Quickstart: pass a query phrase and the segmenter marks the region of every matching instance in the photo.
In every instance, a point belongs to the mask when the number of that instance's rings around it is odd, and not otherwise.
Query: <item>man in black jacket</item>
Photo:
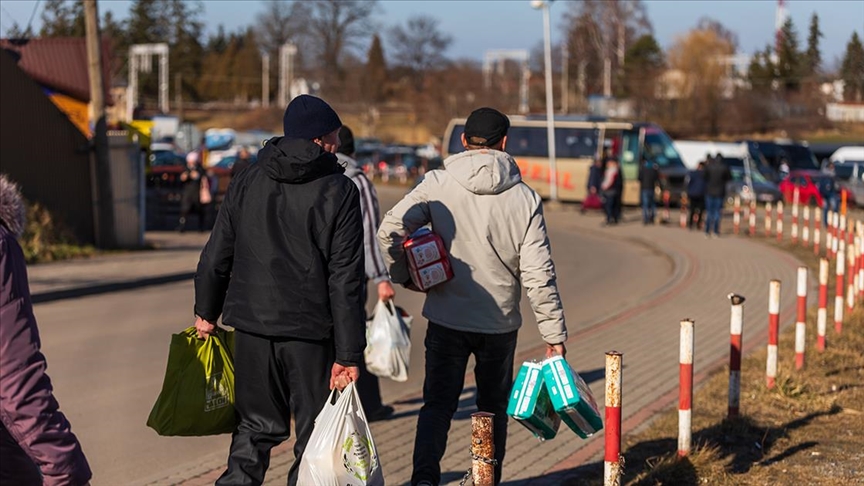
[[[296,485],[299,463],[317,416],[332,389],[356,380],[365,345],[364,299],[361,293],[364,277],[363,231],[358,190],[334,156],[339,144],[340,119],[333,109],[319,98],[305,95],[295,98],[287,107],[283,121],[285,137],[274,137],[259,151],[259,162],[238,174],[232,181],[209,240],[202,253],[195,278],[197,327],[200,338],[211,334],[221,313],[225,324],[235,327],[235,406],[239,421],[232,438],[228,467],[216,485],[262,484],[269,461],[271,448],[288,439],[291,413],[295,420],[295,461],[289,472],[288,485]]]
[[[709,157],[705,170],[706,197],[705,198],[707,216],[705,227],[705,236],[719,237],[719,227],[722,216],[722,210],[726,192],[726,185],[731,178],[731,173],[729,168],[722,160],[719,154],[714,157]]]
[[[644,225],[654,224],[655,220],[656,205],[655,194],[655,188],[658,184],[660,179],[659,169],[658,165],[644,156],[639,168],[638,176],[640,184],[640,196]]]

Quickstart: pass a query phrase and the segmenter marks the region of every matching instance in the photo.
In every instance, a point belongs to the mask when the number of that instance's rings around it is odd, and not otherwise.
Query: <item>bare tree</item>
[[[347,52],[362,48],[376,30],[371,17],[378,7],[377,0],[319,0],[314,2],[296,3],[308,10],[308,21],[306,15],[302,16],[307,23],[309,47],[320,61],[319,67],[330,73],[335,73],[340,82],[345,76],[342,64],[344,56]]]
[[[425,15],[417,15],[409,19],[405,27],[397,26],[391,28],[390,33],[391,48],[395,63],[410,70],[416,91],[423,91],[423,84],[427,73],[434,68],[443,64],[446,60],[444,53],[452,42],[452,37],[442,33],[438,29],[439,20]]]
[[[652,28],[643,3],[639,0],[597,1],[583,0],[572,4],[571,11],[565,15],[565,25],[569,33],[568,37],[575,37],[584,43],[591,43],[584,46],[595,52],[601,61],[604,81],[603,95],[612,96],[612,71],[615,70],[621,75],[628,45],[643,34],[651,34]]]

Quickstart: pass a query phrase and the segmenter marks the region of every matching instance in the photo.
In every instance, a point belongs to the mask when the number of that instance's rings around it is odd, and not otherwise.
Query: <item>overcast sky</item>
[[[385,27],[404,22],[412,15],[427,14],[439,19],[441,30],[454,37],[447,55],[451,57],[481,59],[485,51],[491,49],[531,49],[537,46],[543,35],[541,13],[531,8],[529,0],[484,1],[458,0],[419,1],[415,0],[383,0],[374,20]],[[738,34],[741,52],[749,54],[773,42],[776,0],[644,0],[657,38],[663,48],[668,48],[677,37],[696,25],[700,17],[707,16],[719,21]],[[824,62],[831,68],[835,59],[842,57],[846,45],[854,30],[864,37],[864,3],[860,0],[828,0],[804,1],[786,0],[786,8],[798,31],[802,47],[806,45],[807,30],[811,13],[819,14],[821,29],[825,34],[821,44]],[[214,32],[220,23],[229,31],[252,24],[263,2],[250,0],[236,1],[203,1],[207,33]],[[0,25],[4,33],[16,20],[23,28],[35,10],[33,26],[38,32],[43,2],[31,0],[0,0]],[[563,21],[561,15],[571,7],[566,0],[557,0],[552,4],[553,42],[560,40]],[[126,18],[131,1],[123,0],[99,0],[100,13],[110,9],[117,18]]]

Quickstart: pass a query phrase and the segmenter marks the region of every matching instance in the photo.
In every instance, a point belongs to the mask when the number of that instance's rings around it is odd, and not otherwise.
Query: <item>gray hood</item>
[[[17,237],[22,236],[26,223],[26,209],[22,197],[16,184],[9,180],[5,174],[0,174],[0,224],[3,224],[12,233]]]
[[[489,149],[471,150],[449,156],[443,163],[447,171],[458,183],[471,192],[479,195],[500,194],[521,182],[521,176],[520,171],[513,158],[505,152]]]
[[[353,158],[341,153],[336,153],[338,164],[344,168],[346,177],[352,178],[362,172],[357,163]]]

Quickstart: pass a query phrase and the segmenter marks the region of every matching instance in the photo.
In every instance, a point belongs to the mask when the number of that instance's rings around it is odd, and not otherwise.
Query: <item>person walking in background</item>
[[[613,225],[619,222],[621,207],[621,194],[623,187],[623,182],[617,160],[613,158],[606,159],[604,174],[601,184],[601,193],[603,198],[606,217],[605,225]]]
[[[251,165],[251,157],[249,152],[246,147],[241,147],[238,152],[237,158],[235,162],[231,168],[231,178],[233,179],[236,175],[240,173]]]
[[[201,255],[195,278],[195,315],[199,338],[215,333],[218,318],[235,329],[235,407],[238,423],[232,437],[227,469],[217,481],[217,486],[262,484],[269,463],[271,448],[288,439],[293,415],[295,432],[294,463],[288,472],[288,485],[296,486],[299,465],[317,417],[331,390],[357,380],[365,346],[364,300],[361,294],[364,283],[363,226],[358,188],[345,174],[336,157],[342,123],[335,111],[320,98],[302,94],[291,101],[283,116],[284,137],[274,137],[259,151],[259,162],[238,175],[229,188],[208,241]]]
[[[705,175],[705,161],[700,161],[696,170],[690,171],[688,174],[686,183],[687,187],[687,196],[690,203],[687,227],[691,230],[695,227],[697,230],[701,228],[703,214],[705,207],[705,192],[706,188]]]
[[[403,243],[411,233],[429,224],[449,250],[454,275],[452,279],[431,288],[426,295],[423,315],[430,321],[425,340],[426,356],[423,397],[414,444],[412,486],[437,486],[441,480],[440,462],[446,450],[448,432],[462,392],[468,359],[474,355],[478,410],[494,414],[495,485],[500,482],[507,437],[507,406],[513,379],[513,369],[518,330],[522,323],[519,307],[522,285],[526,288],[548,356],[565,354],[566,326],[540,198],[522,179],[514,159],[505,152],[510,119],[493,108],[480,108],[470,114],[461,141],[466,151],[452,155],[444,161],[445,170],[431,170],[421,183],[384,216],[378,235],[393,281],[407,285],[411,282]]]
[[[723,206],[726,193],[726,186],[731,177],[731,173],[728,167],[720,157],[709,157],[708,162],[704,170],[705,178],[705,198],[707,217],[706,219],[705,230],[706,237],[711,235],[713,230],[713,237],[719,237],[719,229]]]
[[[180,179],[183,184],[183,190],[181,198],[181,209],[178,229],[176,230],[182,233],[185,232],[188,217],[193,211],[198,215],[199,231],[204,231],[206,219],[206,208],[204,205],[210,202],[205,194],[204,202],[202,199],[202,192],[209,192],[209,181],[205,172],[200,162],[200,156],[198,152],[194,151],[188,153],[186,158],[187,166],[181,174]]]
[[[57,485],[76,486],[88,484],[92,474],[87,460],[66,416],[61,412],[53,391],[51,380],[46,372],[47,362],[40,350],[41,344],[36,318],[33,311],[24,254],[17,240],[24,231],[26,210],[17,186],[0,173],[0,285],[0,394],[0,485],[21,486]]]
[[[643,156],[642,162],[639,168],[638,176],[640,184],[640,195],[643,219],[643,225],[654,224],[656,208],[655,189],[658,185],[659,181],[659,169],[658,165],[647,158]]]
[[[834,163],[828,162],[824,176],[819,179],[818,185],[818,189],[823,200],[822,210],[823,214],[822,222],[826,227],[829,223],[828,216],[828,212],[835,212],[839,210],[840,200],[840,188],[836,181]]]
[[[353,134],[348,126],[343,126],[339,132],[340,146],[336,155],[340,164],[345,168],[345,175],[351,179],[359,190],[364,239],[365,273],[367,281],[371,280],[375,284],[378,299],[382,301],[390,301],[395,295],[376,236],[377,230],[380,220],[380,210],[376,190],[354,159],[355,145]],[[382,403],[378,378],[367,371],[364,360],[359,361],[359,378],[357,382],[357,388],[367,419],[371,422],[388,419],[393,413],[393,407]],[[365,282],[360,295],[365,299],[367,291]]]
[[[602,182],[604,169],[603,166],[603,159],[597,158],[589,169],[589,174],[587,184],[587,190],[588,194],[595,194],[599,195]]]

